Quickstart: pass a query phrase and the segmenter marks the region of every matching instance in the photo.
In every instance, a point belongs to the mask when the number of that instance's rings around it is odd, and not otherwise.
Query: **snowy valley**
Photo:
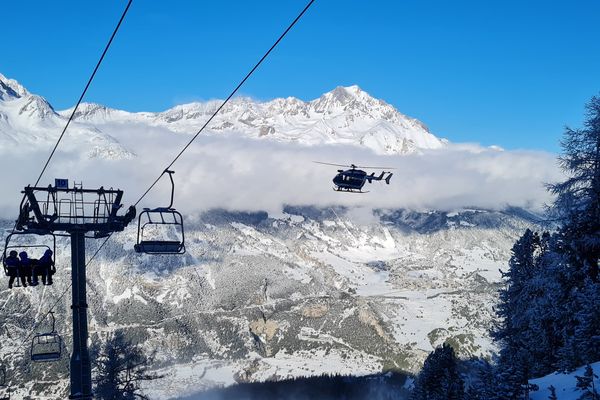
[[[242,382],[336,373],[359,375],[390,370],[417,372],[426,354],[445,341],[453,342],[462,357],[489,355],[493,348],[487,333],[491,323],[500,269],[505,267],[511,245],[524,228],[538,225],[537,217],[516,209],[503,212],[468,210],[452,213],[380,212],[370,223],[356,224],[345,209],[291,209],[279,216],[213,211],[197,216],[188,226],[188,255],[157,257],[136,255],[132,249],[136,231],[132,228],[112,239],[89,271],[90,330],[93,343],[115,329],[124,329],[157,355],[158,367],[170,379],[154,381],[148,389],[157,398],[172,398],[204,388]],[[1,291],[3,335],[2,360],[21,373],[15,379],[22,382],[24,393],[37,390],[27,385],[27,346],[20,343],[36,319],[69,283],[68,242],[61,240],[56,284],[52,287]],[[43,368],[48,384],[67,373],[69,362],[65,359],[51,369]],[[65,297],[56,309],[58,315],[68,315],[70,302]],[[68,319],[60,320],[58,329],[69,343]],[[93,241],[88,252],[95,249]]]

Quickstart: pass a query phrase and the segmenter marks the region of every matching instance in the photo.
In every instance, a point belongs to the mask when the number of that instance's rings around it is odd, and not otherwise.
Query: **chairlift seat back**
[[[161,207],[152,209],[144,209],[140,214],[138,220],[138,227],[137,240],[134,249],[136,252],[156,255],[165,254],[182,254],[186,253],[183,220],[182,216],[176,209],[169,207]],[[172,240],[172,238],[164,239],[158,235],[153,235],[152,230],[161,227],[172,227],[177,240]]]
[[[31,350],[31,360],[35,362],[46,362],[55,361],[61,358],[62,346],[62,338],[55,332],[51,332],[49,333],[44,333],[35,335],[32,341]]]

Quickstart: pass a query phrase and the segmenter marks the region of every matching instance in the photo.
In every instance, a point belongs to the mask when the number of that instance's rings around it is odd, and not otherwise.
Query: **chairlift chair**
[[[33,337],[30,351],[31,361],[36,362],[52,362],[60,359],[62,354],[62,338],[55,330],[55,321],[54,312],[49,312],[52,319],[52,331],[50,332],[37,334]]]
[[[164,170],[169,176],[171,184],[171,195],[169,207],[160,207],[152,209],[144,208],[140,214],[138,220],[138,225],[137,240],[134,249],[136,252],[156,255],[161,254],[182,254],[186,253],[185,244],[183,218],[180,212],[173,208],[174,190],[174,183],[172,175],[175,171]],[[152,227],[167,227],[170,226],[174,227],[177,236],[177,240],[166,240],[155,235],[153,237]]]
[[[27,251],[30,258],[37,258],[41,257],[47,249],[52,251],[52,261],[55,262],[56,250],[56,238],[54,234],[47,232],[40,233],[33,231],[26,231],[22,232],[13,232],[6,237],[4,249],[2,256],[2,263],[6,277],[9,276],[8,266],[6,260],[12,250],[19,252],[23,251]],[[52,236],[51,243],[47,244],[19,243],[17,238],[21,237],[32,236],[30,235],[47,236]],[[19,272],[17,269],[17,277],[13,286],[17,287],[21,286]],[[36,252],[35,257],[34,256],[33,252]],[[34,251],[28,250],[26,249],[31,249]]]

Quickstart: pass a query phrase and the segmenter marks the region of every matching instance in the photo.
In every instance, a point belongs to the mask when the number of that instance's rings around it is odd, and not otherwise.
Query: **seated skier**
[[[32,285],[32,260],[28,258],[28,254],[24,251],[18,254],[20,259],[19,268],[19,276],[24,277],[29,285]]]
[[[32,259],[30,259],[32,272],[32,286],[37,286],[39,283],[39,277],[41,276],[43,282],[45,279],[45,270],[44,266],[40,264],[40,260]]]
[[[13,250],[14,251],[10,251],[9,256],[5,259],[6,269],[7,274],[9,277],[9,281],[8,285],[9,289],[12,289],[13,285],[15,279],[19,277],[23,286],[26,287],[27,285],[25,281],[25,276],[19,274],[20,270],[20,261],[17,256],[17,252]]]
[[[53,253],[52,250],[49,249],[45,251],[43,256],[38,260],[37,265],[37,270],[39,274],[42,278],[43,285],[53,285],[52,276],[56,271],[55,265],[52,257]]]

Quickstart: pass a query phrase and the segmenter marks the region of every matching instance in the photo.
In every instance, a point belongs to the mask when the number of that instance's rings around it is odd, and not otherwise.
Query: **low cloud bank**
[[[246,139],[236,135],[206,135],[198,138],[174,166],[176,186],[175,207],[185,213],[193,213],[213,208],[247,211],[262,210],[277,213],[286,205],[344,206],[370,208],[398,208],[452,210],[465,207],[502,209],[509,205],[540,211],[551,199],[543,184],[563,179],[553,154],[533,151],[504,151],[472,145],[451,145],[445,149],[405,156],[380,156],[359,147],[334,145],[307,147],[291,143]],[[119,134],[118,139],[137,154],[136,159],[115,161],[83,158],[72,153],[57,152],[41,185],[52,183],[54,177],[64,177],[76,182],[83,181],[85,187],[119,187],[125,191],[124,205],[134,203],[190,137],[182,134],[164,133],[159,129],[149,132],[146,128]],[[15,218],[21,196],[20,191],[28,182],[33,183],[45,161],[48,153],[9,153],[3,150],[0,157],[3,179],[4,194],[0,199],[0,217]],[[314,160],[334,163],[395,167],[390,186],[380,181],[365,185],[366,194],[350,194],[334,192],[331,183],[338,167],[315,164]],[[141,207],[154,207],[168,204],[170,187],[166,175],[141,203]],[[379,173],[377,169],[367,170]]]

